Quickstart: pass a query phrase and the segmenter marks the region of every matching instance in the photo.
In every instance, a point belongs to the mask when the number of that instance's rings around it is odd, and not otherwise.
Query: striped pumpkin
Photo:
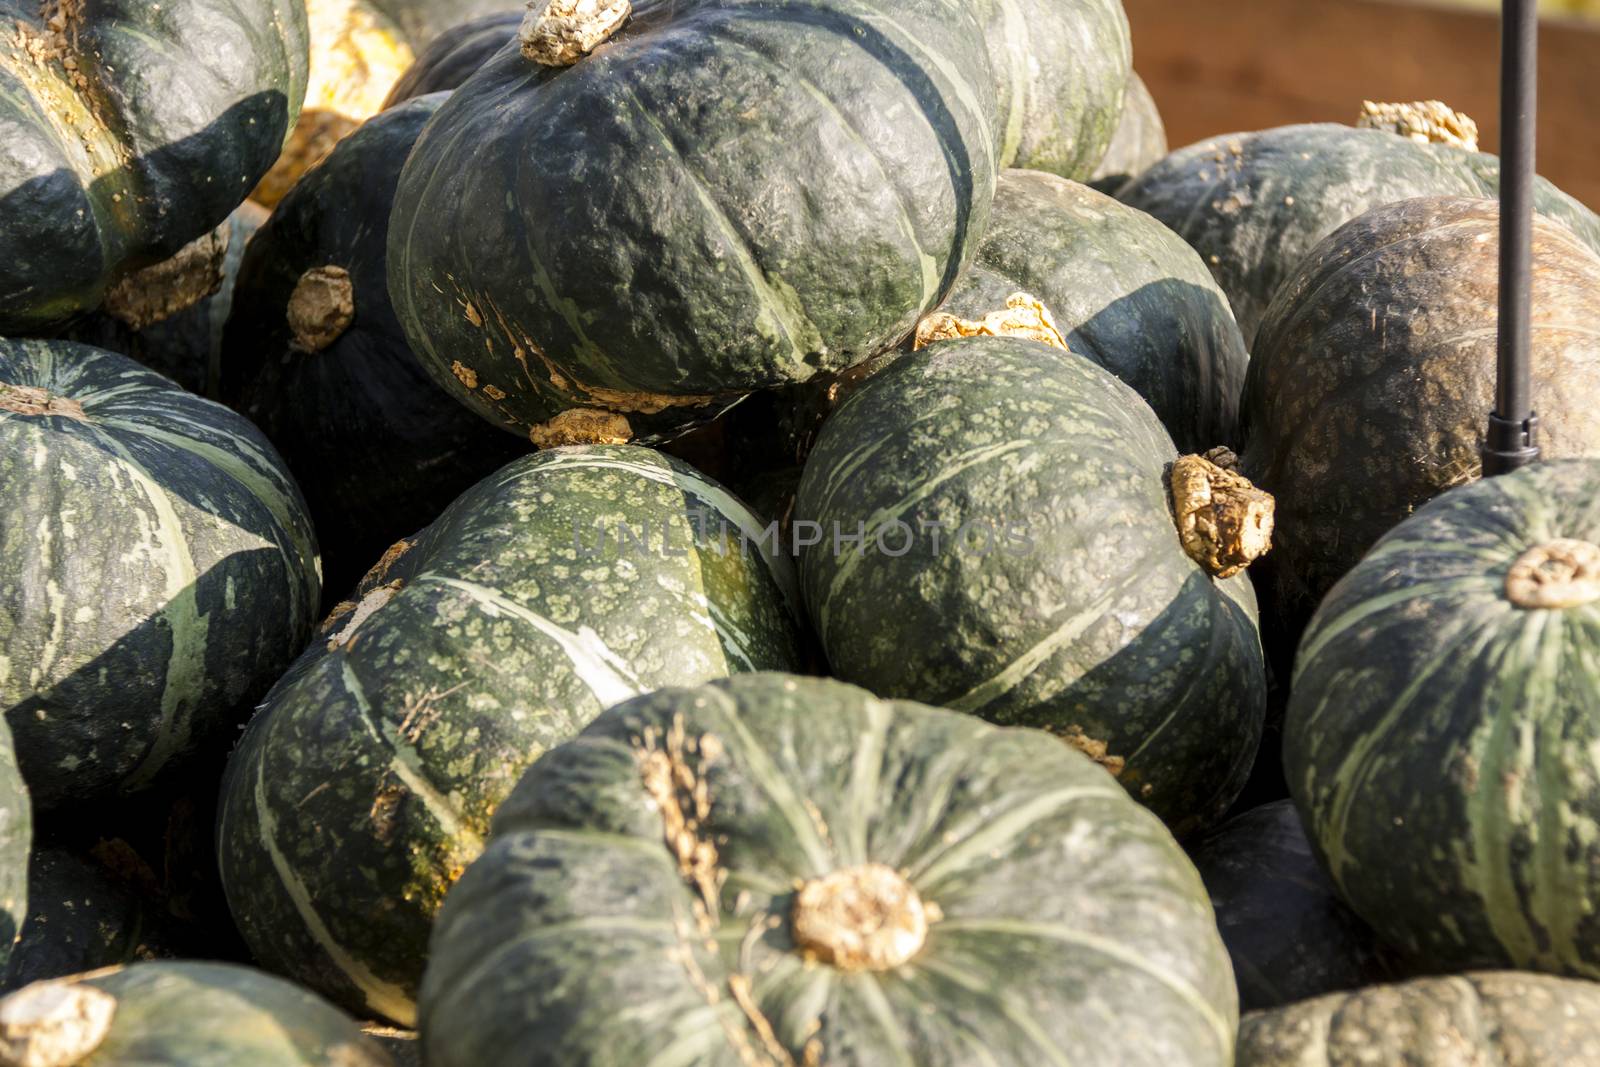
[[[68,342],[0,341],[0,478],[8,502],[0,514],[0,705],[10,723],[23,774],[39,808],[144,788],[208,739],[226,735],[232,708],[257,698],[301,649],[315,619],[319,590],[316,549],[300,495],[273,448],[245,419],[118,355]]]
[[[447,898],[433,941],[421,1008],[426,1061],[435,1067],[535,1062],[575,1067],[647,1063],[726,1067],[795,1067],[800,1064],[888,1067],[1065,1067],[1221,1067],[1231,1063],[1237,1005],[1226,958],[1200,880],[1168,832],[1089,761],[1038,731],[999,729],[967,716],[904,702],[886,702],[836,681],[764,674],[647,695],[613,709],[532,767],[495,819],[493,843]]]
[[[6,972],[14,944],[22,929],[27,912],[27,875],[32,826],[29,798],[17,768],[9,728],[0,719],[0,975]]]
[[[235,918],[258,959],[361,1012],[410,1024],[432,918],[446,890],[480,851],[490,816],[526,766],[613,703],[662,685],[696,683],[746,669],[795,669],[800,656],[787,561],[756,545],[757,520],[727,492],[678,461],[630,445],[551,450],[517,460],[464,494],[425,531],[393,548],[363,582],[361,600],[336,607],[312,646],[273,690],[230,761],[219,819],[222,877]]]
[[[1397,527],[1331,592],[1317,613],[1299,649],[1285,732],[1285,768],[1314,845],[1344,899],[1392,945],[1429,968],[1512,967],[1600,979],[1600,684],[1600,460],[1556,461],[1452,490]]]

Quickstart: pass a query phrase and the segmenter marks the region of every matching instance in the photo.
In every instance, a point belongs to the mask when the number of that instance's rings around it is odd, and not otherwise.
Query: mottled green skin
[[[8,965],[0,965],[0,992],[8,992],[38,980],[59,978],[105,967],[172,955],[159,909],[96,862],[67,849],[48,847],[38,849],[27,859],[29,913]]]
[[[298,491],[271,445],[243,418],[118,355],[69,342],[0,341],[0,478],[8,502],[0,514],[0,705],[11,726],[21,767],[37,807],[49,809],[140,789],[181,766],[182,757],[230,727],[232,709],[259,696],[301,649],[315,619],[320,584],[314,538]],[[7,385],[38,388],[81,405],[86,419],[7,411]]]
[[[0,0],[0,127],[7,150],[0,154],[0,335],[43,330],[98,306],[108,285],[133,269],[161,260],[222,222],[272,165],[298,115],[306,84],[308,56],[306,14],[300,0],[87,0],[74,24],[76,46],[68,50],[84,83],[76,87],[59,59],[39,62],[18,42],[15,28],[20,22],[36,40],[45,33],[39,0]]]
[[[1486,1063],[1501,1067],[1569,1067],[1600,1062],[1600,984],[1515,972],[1480,972],[1456,977],[1431,978],[1325,996],[1274,1011],[1251,1013],[1241,1021],[1236,1067],[1372,1067],[1391,1064],[1409,1067],[1462,1067]]]
[[[1600,744],[1600,693],[1595,684],[1600,602],[1561,610],[1520,609],[1505,597],[1504,577],[1512,562],[1528,548],[1561,537],[1600,542],[1600,461],[1557,461],[1450,491],[1389,533],[1327,597],[1301,644],[1286,722],[1284,757],[1289,784],[1317,852],[1346,901],[1394,947],[1428,968],[1509,967],[1600,978],[1600,772],[1592,755]]]
[[[1234,817],[1194,843],[1188,850],[1207,888],[1238,985],[1241,1011],[1263,1010],[1383,980],[1391,975],[1372,931],[1339,900],[1333,886],[1317,862],[1292,802],[1286,799],[1262,805]]]
[[[456,89],[496,53],[515,39],[526,12],[519,8],[482,16],[451,27],[433,39],[391,89],[383,105],[389,109],[408,100],[433,93]]]
[[[1044,171],[1075,179],[1087,179],[1113,139],[1124,104],[1125,90],[1131,70],[1131,35],[1121,0],[977,0],[976,8],[982,20],[1002,129],[999,164]]]
[[[343,140],[319,166],[303,177],[279,204],[248,253],[226,329],[221,398],[256,423],[280,451],[305,494],[324,557],[325,588],[334,597],[346,595],[386,547],[428,524],[466,489],[533,446],[499,432],[437,387],[411,352],[389,301],[386,279],[387,222],[400,169],[417,135],[445,98],[438,94],[377,115]],[[355,316],[350,326],[322,350],[310,353],[296,343],[286,312],[296,287],[305,272],[328,265],[349,270]]]
[[[801,482],[795,519],[821,523],[822,541],[802,554],[803,595],[835,675],[886,696],[915,699],[973,713],[1000,724],[1037,726],[1104,746],[1105,758],[1125,761],[1119,781],[1181,834],[1219,817],[1242,786],[1259,739],[1266,698],[1253,595],[1246,575],[1215,582],[1184,553],[1170,509],[1164,471],[1178,454],[1148,406],[1128,387],[1084,358],[1018,338],[975,338],[942,342],[893,363],[848,397],[824,425]],[[851,535],[865,523],[867,551],[832,538]],[[895,519],[924,532],[898,557],[908,538]],[[994,548],[985,555],[984,530],[994,530]],[[933,523],[945,530],[936,547]]]
[[[885,702],[838,682],[768,674],[655,693],[613,709],[530,769],[496,817],[492,845],[451,894],[439,918],[423,992],[421,1029],[431,1067],[537,1062],[577,1067],[617,1067],[645,1063],[732,1067],[817,1062],[838,1067],[1033,1067],[1070,1064],[1229,1065],[1237,1005],[1228,966],[1200,881],[1169,834],[1089,761],[1037,731],[998,729],[973,718],[905,702]],[[788,925],[797,884],[869,861],[889,866],[942,913],[917,954],[899,968],[850,974],[800,958]],[[696,746],[683,759],[710,801],[699,839],[715,843],[720,888],[709,931],[693,917],[701,898],[664,842],[662,813],[641,781],[635,746],[676,724]],[[755,1026],[729,996],[742,978],[788,1059],[765,1053]],[[715,738],[720,755],[708,760],[704,738]],[[819,1047],[815,1062],[802,1051],[813,1039]],[[740,1055],[736,1041],[762,1054]]]
[[[1123,186],[1165,157],[1169,150],[1165,128],[1156,103],[1142,79],[1134,72],[1130,72],[1121,117],[1108,147],[1088,180],[1089,185],[1109,195],[1115,195]]]
[[[362,1013],[411,1024],[431,920],[447,888],[479,851],[492,813],[531,761],[574,735],[603,708],[642,691],[756,669],[794,669],[800,659],[797,625],[785,591],[794,580],[786,562],[752,549],[742,557],[736,531],[725,554],[716,545],[717,522],[757,526],[743,506],[683,463],[632,445],[546,451],[514,462],[465,494],[368,586],[403,581],[400,593],[361,624],[347,643],[332,642],[349,620],[338,613],[270,695],[231,760],[218,827],[223,878],[235,918],[258,959]],[[649,549],[618,545],[622,522],[637,531],[648,524]],[[691,552],[694,510],[706,511],[710,542]]]
[[[1256,574],[1288,632],[1296,635],[1324,595],[1382,535],[1439,492],[1479,477],[1486,415],[1493,408],[1497,361],[1498,207],[1492,200],[1428,197],[1378,208],[1339,230],[1311,254],[1278,293],[1258,336],[1246,386],[1244,471],[1277,499],[1275,547]],[[1600,258],[1558,224],[1536,219],[1532,317],[1533,406],[1540,419],[1540,446],[1546,458],[1600,453]]]
[[[391,1060],[373,1040],[362,1034],[358,1025],[313,994],[273,976],[243,966],[213,963],[156,961],[137,963],[111,971],[90,973],[63,982],[91,986],[114,997],[117,1002],[110,1029],[98,1047],[84,1057],[72,1061],[71,1067],[130,1067],[159,1064],[186,1067],[390,1067]]]
[[[1217,445],[1237,446],[1239,400],[1250,358],[1225,297],[1193,249],[1156,220],[1086,186],[1035,171],[1008,170],[997,185],[994,215],[973,267],[963,277],[942,310],[973,319],[1002,308],[1008,295],[1024,290],[1044,302],[1071,349],[1088,357],[1134,388],[1149,403],[1182,452],[1202,452]]]
[[[23,926],[27,910],[27,866],[32,833],[31,808],[28,793],[17,768],[9,728],[0,719],[0,973],[6,968],[16,938]]]
[[[1119,191],[1119,199],[1149,213],[1193,244],[1225,291],[1251,351],[1259,326],[1273,295],[1318,243],[1339,227],[1378,206],[1420,196],[1497,196],[1498,159],[1446,145],[1417,143],[1386,131],[1357,129],[1336,124],[1314,124],[1219,136],[1174,152]],[[1534,193],[1537,211],[1567,225],[1588,245],[1600,252],[1600,217],[1541,178]]]
[[[568,408],[607,408],[623,413],[634,441],[660,439],[713,415],[742,394],[849,367],[898,342],[947,294],[985,230],[999,152],[992,81],[974,8],[964,0],[791,0],[769,5],[727,0],[642,0],[606,47],[557,74],[505,48],[452,95],[418,142],[403,172],[390,229],[389,280],[396,312],[415,351],[439,383],[495,424],[522,435]],[[475,372],[479,388],[466,388],[451,369],[458,360]]]

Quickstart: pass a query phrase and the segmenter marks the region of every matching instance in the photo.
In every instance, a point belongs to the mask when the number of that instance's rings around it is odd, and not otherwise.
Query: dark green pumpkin
[[[696,683],[745,669],[795,669],[800,655],[788,563],[755,541],[760,523],[723,489],[678,461],[632,445],[550,450],[514,462],[469,491],[412,541],[397,545],[363,583],[361,602],[335,609],[317,639],[268,697],[231,760],[218,824],[223,880],[235,918],[258,959],[364,1014],[410,1024],[432,916],[449,886],[481,849],[491,815],[527,765],[615,702],[662,685]]]
[[[502,0],[368,0],[372,7],[383,13],[400,27],[413,48],[419,51],[427,47],[438,37],[455,26],[518,6],[514,1]]]
[[[24,924],[27,911],[27,866],[32,834],[32,821],[29,798],[16,764],[9,728],[0,719],[0,973],[4,972],[15,942]]]
[[[1425,979],[1324,996],[1280,1009],[1249,1014],[1241,1022],[1236,1067],[1344,1067],[1359,1064],[1403,1064],[1407,1067],[1462,1067],[1469,1064],[1502,1064],[1506,1067],[1562,1067],[1600,1062],[1600,984],[1514,972],[1481,972],[1455,977]]]
[[[1269,1009],[1341,990],[1353,989],[1388,977],[1389,971],[1373,932],[1339,900],[1333,886],[1315,858],[1292,802],[1281,799],[1235,816],[1194,843],[1188,850],[1206,886],[1238,985],[1241,1012]]]
[[[511,46],[499,52],[451,96],[415,146],[402,176],[390,230],[389,277],[395,308],[413,348],[436,379],[489,421],[536,441],[650,441],[711,416],[744,394],[846,368],[898,342],[946,295],[984,232],[996,174],[998,121],[979,19],[966,0],[881,0],[867,9],[834,0],[799,0],[779,6],[642,1],[614,38],[569,69],[544,68]],[[479,386],[463,385],[457,363]]]
[[[526,12],[521,9],[484,15],[450,27],[438,35],[418,56],[410,68],[391,88],[384,107],[390,108],[411,99],[437,92],[455,90],[492,57],[515,39]]]
[[[1286,724],[1284,757],[1289,783],[1317,851],[1345,900],[1389,942],[1425,967],[1444,969],[1506,966],[1600,978],[1600,776],[1593,755],[1600,746],[1600,700],[1595,667],[1600,638],[1600,542],[1600,460],[1554,461],[1450,491],[1389,533],[1327,597],[1301,643]],[[1590,543],[1590,562],[1578,569],[1533,553],[1563,538]],[[1545,596],[1566,595],[1568,607],[1529,601],[1527,580],[1545,582]]]
[[[79,0],[0,0],[0,102],[0,127],[6,128],[6,151],[0,155],[0,335],[43,330],[98,306],[109,285],[134,270],[167,258],[223,221],[274,162],[298,114],[307,78],[307,23],[302,0],[164,0],[160,3],[83,3]]]
[[[463,491],[530,447],[496,430],[435,385],[410,350],[389,301],[386,280],[387,221],[399,172],[416,136],[444,99],[441,93],[377,115],[346,139],[281,202],[249,250],[226,329],[221,398],[257,424],[280,451],[304,492],[324,557],[325,588],[334,596],[345,596],[385,548],[430,522]],[[290,324],[308,274],[331,267],[345,271],[342,293],[348,304],[337,321]]]
[[[1498,189],[1498,159],[1445,144],[1422,144],[1383,130],[1357,129],[1335,123],[1291,126],[1213,138],[1172,153],[1122,189],[1118,198],[1155,216],[1195,246],[1225,292],[1252,352],[1258,327],[1275,293],[1318,243],[1342,225],[1378,206],[1420,196],[1494,197]],[[1600,217],[1542,179],[1535,190],[1536,209],[1567,225],[1589,246],[1600,252]]]
[[[15,1049],[25,1050],[30,1030],[36,1030],[55,1055],[19,1062],[59,1064],[63,1067],[131,1067],[146,1064],[167,1064],[185,1067],[392,1067],[389,1057],[351,1020],[309,992],[262,972],[231,964],[154,961],[33,985],[0,1001],[0,1014]],[[63,1028],[47,1009],[64,1010],[71,1021]],[[85,1017],[99,1017],[101,1026],[86,1025]],[[64,1047],[75,1049],[76,1055],[63,1056]],[[0,1044],[0,1058],[11,1050]]]
[[[1438,493],[1479,476],[1485,419],[1493,404],[1497,357],[1498,209],[1492,200],[1428,197],[1378,208],[1341,229],[1313,251],[1279,291],[1258,334],[1246,390],[1247,445],[1242,464],[1254,481],[1277,497],[1276,548],[1257,573],[1290,636],[1297,632],[1321,598],[1378,538]],[[1561,225],[1539,219],[1535,227],[1532,354],[1535,407],[1546,457],[1600,453],[1600,259]]]
[[[1230,1064],[1237,1007],[1227,963],[1201,883],[1168,832],[1086,759],[1038,731],[998,729],[964,714],[885,700],[833,681],[761,673],[690,689],[667,689],[615,707],[531,768],[496,817],[490,847],[447,898],[434,936],[421,1005],[427,1063],[438,1067],[520,1062],[535,1048],[542,1062],[595,1067],[652,1062],[717,1067],[942,1067],[1088,1064],[1203,1067]],[[855,889],[859,911],[828,914],[827,891]]]
[[[1132,390],[1087,359],[1028,340],[1001,337],[944,341],[892,363],[845,400],[824,425],[806,465],[796,507],[797,540],[810,538],[800,522],[816,523],[820,539],[801,556],[804,598],[835,675],[878,692],[972,712],[997,723],[1047,728],[1100,758],[1129,790],[1182,834],[1222,814],[1243,784],[1263,726],[1264,682],[1253,595],[1246,575],[1215,581],[1184,553],[1169,504],[1165,470],[1178,455],[1152,411]],[[864,535],[863,549],[834,536]]]
[[[1136,73],[1130,72],[1121,117],[1108,147],[1087,182],[1101,192],[1114,195],[1126,184],[1165,157],[1169,150],[1165,129],[1156,103],[1147,86]]]
[[[0,705],[12,728],[20,764],[36,805],[50,808],[140,789],[178,766],[183,757],[229,728],[232,708],[258,697],[301,648],[315,618],[319,581],[315,544],[298,490],[270,444],[247,421],[119,355],[68,342],[0,341],[0,480],[8,503],[0,517]]]

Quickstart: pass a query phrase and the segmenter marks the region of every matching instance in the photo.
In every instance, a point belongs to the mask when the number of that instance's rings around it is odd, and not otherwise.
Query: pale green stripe
[[[1014,839],[1030,826],[1081,800],[1097,798],[1124,801],[1127,795],[1119,789],[1092,787],[1069,787],[1033,797],[1021,805],[1001,814],[986,813],[979,830],[939,851],[924,857],[910,868],[909,879],[921,889],[931,890],[939,880],[988,855],[999,844]]]

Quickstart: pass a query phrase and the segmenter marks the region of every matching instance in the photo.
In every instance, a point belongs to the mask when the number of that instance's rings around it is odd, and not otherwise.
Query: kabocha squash
[[[203,1067],[392,1067],[389,1057],[350,1020],[317,997],[282,980],[246,967],[225,964],[157,961],[143,963],[30,985],[0,1000],[0,1063],[22,1067],[129,1067],[136,1064],[167,1064]]]
[[[78,0],[0,0],[0,125],[6,129],[6,151],[0,155],[0,335],[47,329],[98,306],[110,286],[136,269],[167,259],[220,224],[271,166],[298,114],[307,81],[307,25],[302,0],[165,0],[161,3],[88,3]]]
[[[228,730],[231,709],[260,695],[303,645],[315,619],[319,582],[315,544],[298,491],[269,443],[243,418],[118,355],[67,342],[0,341],[0,475],[8,503],[0,515],[0,709],[10,722],[22,771],[37,807],[50,808],[146,787],[206,739]]]
[[[1461,136],[1470,120],[1415,107],[1400,113],[1382,112],[1372,120],[1392,128],[1354,128],[1337,124],[1300,125],[1218,137],[1175,151],[1117,193],[1122,201],[1149,213],[1190,242],[1206,262],[1224,291],[1252,352],[1258,327],[1276,291],[1324,237],[1372,208],[1420,196],[1494,197],[1498,190],[1498,159],[1463,146],[1476,143]],[[1541,214],[1564,223],[1588,245],[1600,252],[1600,217],[1541,179],[1536,186],[1535,207]],[[1410,136],[1443,138],[1439,143],[1419,143]]]
[[[1223,813],[1245,780],[1263,726],[1264,684],[1253,593],[1244,574],[1217,580],[1186,554],[1169,500],[1168,474],[1178,456],[1152,411],[1131,389],[1083,357],[1010,336],[943,341],[893,362],[846,399],[825,424],[805,467],[795,511],[796,542],[813,541],[802,553],[803,596],[835,675],[884,695],[925,700],[1009,725],[1041,726],[1096,757],[1130,792],[1183,834]],[[1248,526],[1246,556],[1263,548],[1258,522],[1271,503],[1241,486],[1232,523]],[[1215,504],[1231,493],[1218,483]]]
[[[1290,634],[1297,633],[1320,599],[1380,536],[1438,493],[1479,476],[1485,417],[1494,404],[1498,278],[1498,209],[1494,201],[1460,198],[1424,198],[1378,208],[1342,228],[1316,249],[1284,285],[1263,323],[1250,368],[1245,399],[1249,439],[1242,463],[1248,475],[1278,498],[1278,547],[1259,574]],[[1532,337],[1533,397],[1546,457],[1600,454],[1600,258],[1557,224],[1535,222]]]
[[[1226,960],[1198,877],[1168,833],[1089,761],[1037,731],[999,729],[966,716],[904,702],[886,702],[839,682],[765,674],[647,695],[614,708],[534,765],[496,816],[491,845],[444,902],[423,989],[421,1030],[428,1064],[450,1067],[515,1061],[537,1048],[542,1061],[578,1067],[650,1061],[714,1067],[880,1065],[1033,1067],[1069,1063],[1197,1067],[1230,1064],[1237,1007]]]
[[[384,106],[388,108],[424,95],[456,89],[492,57],[517,37],[525,12],[519,9],[486,15],[451,27],[438,35],[417,57],[416,61],[392,87]]]
[[[1389,533],[1326,598],[1301,644],[1286,722],[1284,760],[1290,786],[1316,849],[1343,897],[1385,940],[1422,965],[1443,969],[1504,966],[1600,978],[1600,778],[1591,755],[1600,744],[1600,695],[1594,684],[1595,645],[1600,635],[1600,460],[1555,461],[1450,491]]]
[[[258,959],[370,1017],[375,1014],[410,1025],[432,917],[447,888],[479,851],[491,814],[527,765],[615,702],[661,685],[697,683],[741,670],[797,668],[801,651],[787,594],[793,575],[744,506],[681,462],[631,445],[552,450],[516,461],[467,492],[416,539],[397,545],[363,582],[360,600],[337,607],[308,651],[271,693],[230,761],[218,826],[223,880],[235,918]]]
[[[1088,184],[1102,192],[1114,195],[1126,184],[1165,157],[1169,150],[1165,129],[1157,105],[1145,84],[1136,73],[1130,73],[1121,116],[1109,146],[1088,180]]]
[[[0,973],[4,973],[17,937],[23,926],[27,912],[27,866],[32,834],[32,820],[28,795],[17,768],[9,728],[0,719]]]
[[[1354,989],[1389,977],[1389,966],[1372,930],[1340,901],[1332,884],[1317,862],[1291,800],[1280,800],[1246,811],[1213,830],[1191,847],[1189,852],[1206,886],[1238,985],[1241,1012],[1269,1009],[1341,990]]]
[[[1250,358],[1224,296],[1193,249],[1152,218],[1082,185],[1036,171],[1008,170],[998,182],[993,217],[973,264],[940,311],[975,320],[1004,306],[1010,295],[1023,291],[1043,302],[1070,350],[1084,354],[1134,388],[1148,402],[1183,452],[1200,452],[1218,445],[1237,445],[1239,400]]]
[[[419,131],[445,97],[436,94],[378,115],[345,140],[284,199],[249,251],[226,330],[222,399],[255,422],[278,447],[304,492],[323,553],[325,586],[333,596],[344,596],[385,548],[433,520],[461,493],[530,447],[495,429],[437,387],[412,354],[390,304],[386,282],[386,225],[400,168]]]
[[[1404,1064],[1408,1067],[1461,1067],[1468,1064],[1493,1063],[1513,1067],[1559,1067],[1600,1062],[1600,984],[1514,972],[1482,972],[1455,977],[1428,978],[1321,997],[1273,1011],[1253,1013],[1241,1020],[1236,1067],[1344,1067],[1356,1064]]]
[[[451,96],[415,146],[402,175],[390,229],[389,278],[395,309],[413,348],[437,381],[490,421],[540,444],[650,441],[709,417],[744,394],[848,367],[899,341],[947,294],[985,229],[996,173],[997,121],[991,76],[974,8],[963,0],[880,0],[866,9],[836,0],[794,0],[774,6],[643,0],[604,47],[564,68],[533,60],[560,39],[533,15],[520,32],[523,47],[503,49]]]

